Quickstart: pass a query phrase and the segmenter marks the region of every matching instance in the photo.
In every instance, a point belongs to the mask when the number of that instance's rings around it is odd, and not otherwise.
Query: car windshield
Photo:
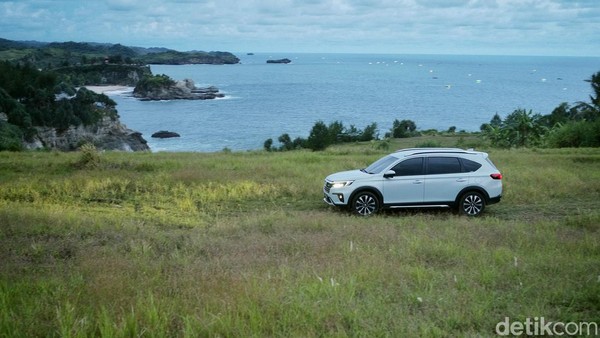
[[[394,156],[390,155],[387,156],[382,158],[376,161],[366,168],[361,171],[363,171],[370,174],[378,174],[398,160],[398,158]]]

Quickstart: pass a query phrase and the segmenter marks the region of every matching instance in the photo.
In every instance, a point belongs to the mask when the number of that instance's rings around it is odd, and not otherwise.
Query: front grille
[[[329,193],[331,188],[333,184],[330,182],[326,181],[324,186],[324,190]]]

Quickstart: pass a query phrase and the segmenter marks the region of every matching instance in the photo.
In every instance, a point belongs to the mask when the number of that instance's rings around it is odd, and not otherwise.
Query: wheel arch
[[[454,202],[454,205],[458,207],[460,200],[463,195],[469,192],[474,191],[479,193],[483,196],[484,200],[484,201],[487,205],[490,199],[489,195],[486,190],[481,187],[477,186],[470,186],[462,189],[457,195]]]
[[[375,195],[379,201],[381,206],[383,206],[384,201],[383,200],[383,194],[377,188],[370,186],[366,186],[357,189],[353,191],[349,198],[348,202],[348,206],[351,208],[352,201],[353,201],[357,194],[358,194],[362,192],[370,192],[374,194],[376,194]]]

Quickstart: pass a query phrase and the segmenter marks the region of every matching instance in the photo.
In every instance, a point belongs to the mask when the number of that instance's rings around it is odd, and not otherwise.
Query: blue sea
[[[132,129],[142,132],[153,151],[189,151],[212,152],[227,148],[235,151],[261,149],[265,140],[271,138],[277,143],[277,137],[286,132],[293,138],[307,137],[313,125],[320,120],[328,123],[338,120],[361,129],[373,122],[377,122],[380,137],[389,131],[394,120],[412,119],[420,130],[431,129],[446,130],[453,125],[459,130],[478,131],[481,124],[489,121],[496,112],[503,117],[518,109],[531,110],[535,113],[547,114],[563,102],[589,101],[591,86],[586,80],[600,70],[600,57],[461,56],[451,55],[402,55],[255,53],[254,55],[236,54],[242,61],[238,65],[152,65],[153,74],[165,74],[177,80],[190,78],[199,86],[217,86],[226,96],[222,99],[198,101],[140,101],[132,97],[128,91],[107,93],[116,103],[122,122]],[[151,134],[161,129],[179,133],[182,137],[169,139],[152,139]],[[291,64],[266,64],[267,59],[290,58]]]

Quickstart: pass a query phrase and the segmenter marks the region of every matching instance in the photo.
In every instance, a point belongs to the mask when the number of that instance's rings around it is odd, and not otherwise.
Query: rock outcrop
[[[287,64],[293,62],[289,59],[285,58],[284,59],[268,60],[267,59],[266,63],[283,64]]]
[[[177,100],[181,99],[190,100],[204,100],[224,97],[224,94],[220,93],[218,88],[211,86],[203,88],[197,88],[192,79],[187,79],[180,81],[172,81],[170,84],[167,80],[163,85],[143,86],[137,85],[133,92],[133,96],[142,100]]]
[[[77,149],[82,145],[86,143],[93,143],[97,149],[102,150],[137,151],[146,151],[150,150],[146,140],[143,138],[141,133],[129,129],[117,119],[112,119],[109,117],[105,117],[94,126],[71,126],[67,129],[62,131],[49,127],[35,127],[37,132],[32,141],[24,144],[26,149],[40,149],[44,148],[55,149],[63,151],[72,151]]]
[[[169,138],[180,137],[180,133],[179,135],[178,133],[169,131],[162,130],[157,132],[156,132],[151,135],[152,138]]]

